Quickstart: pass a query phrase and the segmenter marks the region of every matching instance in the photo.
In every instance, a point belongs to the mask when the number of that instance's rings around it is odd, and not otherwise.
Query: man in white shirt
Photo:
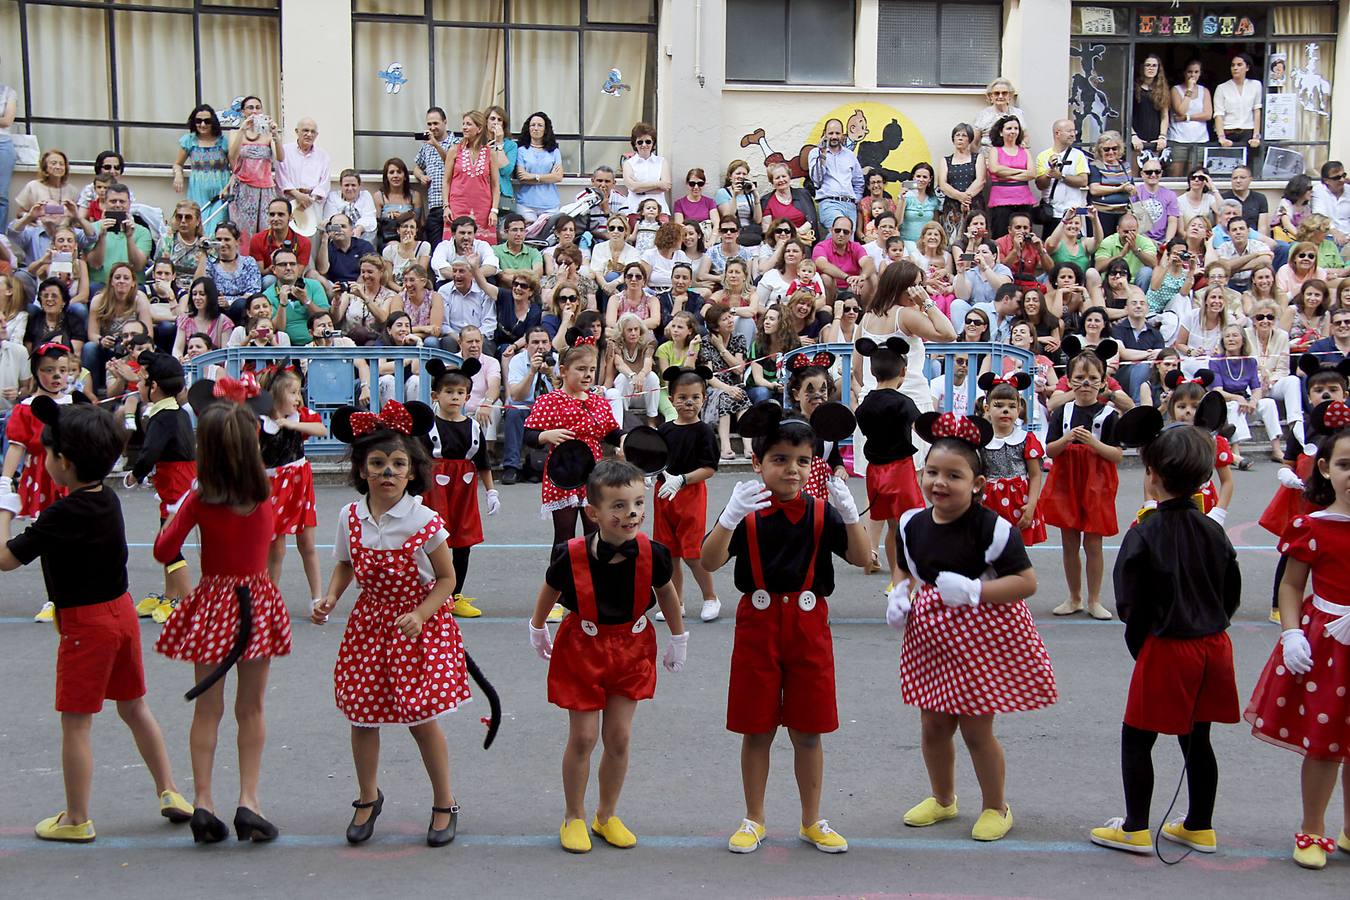
[[[431,259],[433,275],[438,284],[448,281],[452,276],[451,263],[456,257],[477,257],[479,269],[487,280],[492,280],[499,271],[499,262],[490,244],[476,237],[477,231],[476,221],[471,216],[462,216],[452,221],[453,239],[437,244]]]
[[[370,192],[362,189],[360,176],[356,169],[344,169],[339,177],[339,192],[328,192],[321,219],[326,222],[339,213],[346,214],[353,223],[353,236],[374,243],[377,238],[376,231],[377,225],[374,204]]]
[[[1342,162],[1333,160],[1323,164],[1320,171],[1320,181],[1314,184],[1311,204],[1313,212],[1327,217],[1332,221],[1332,238],[1339,247],[1350,241],[1350,193],[1345,192],[1346,171]]]
[[[863,194],[864,176],[856,155],[844,145],[844,125],[839,119],[833,118],[825,123],[821,144],[809,151],[808,160],[808,172],[814,188],[819,222],[833,222],[840,216],[847,217],[856,228],[857,202]]]
[[[1050,199],[1056,221],[1044,223],[1044,233],[1048,236],[1067,212],[1087,206],[1088,160],[1085,153],[1074,146],[1077,136],[1076,124],[1068,118],[1055,121],[1052,129],[1053,145],[1036,156],[1036,186]]]
[[[1260,112],[1263,103],[1261,82],[1246,77],[1250,68],[1250,60],[1243,52],[1232,55],[1230,66],[1231,79],[1216,88],[1213,95],[1213,120],[1217,139],[1222,147],[1242,146],[1251,148],[1253,157],[1261,142],[1261,123]],[[1249,158],[1248,165],[1255,165],[1255,161]]]
[[[514,484],[521,466],[521,450],[523,442],[524,423],[536,399],[552,389],[557,372],[556,358],[548,331],[541,326],[536,326],[527,331],[525,350],[517,352],[510,346],[503,357],[507,360],[507,386],[503,430],[502,484]]]
[[[484,335],[492,335],[496,329],[496,300],[499,289],[485,278],[481,269],[471,257],[457,257],[451,261],[451,280],[437,290],[445,300],[445,312],[440,347],[451,352],[459,352],[461,333],[466,326],[474,326]],[[495,357],[495,349],[484,337],[484,352]]]
[[[1231,287],[1238,292],[1249,290],[1251,283],[1252,273],[1260,267],[1273,265],[1274,254],[1272,249],[1252,234],[1244,218],[1237,216],[1230,220],[1227,227],[1229,240],[1218,243],[1209,252],[1208,261],[1220,260],[1226,263]]]

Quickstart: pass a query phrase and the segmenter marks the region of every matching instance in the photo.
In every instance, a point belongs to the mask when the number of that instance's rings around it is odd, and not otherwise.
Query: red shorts
[[[801,610],[796,594],[772,594],[768,608],[756,609],[749,595],[742,595],[737,612],[729,683],[727,729],[744,735],[771,732],[781,725],[806,733],[829,733],[838,729],[833,651],[826,598],[818,598],[810,612]]]
[[[639,633],[632,632],[636,623],[617,625],[597,625],[595,636],[583,631],[580,614],[569,613],[559,627],[554,641],[548,675],[548,701],[562,708],[578,711],[598,711],[604,709],[610,696],[617,695],[637,701],[653,698],[655,692],[657,644],[654,628],[645,616],[638,620],[643,624]]]
[[[653,540],[667,547],[674,558],[681,559],[698,558],[701,554],[701,549],[706,530],[706,481],[682,487],[672,500],[666,500],[657,496],[654,502],[653,525]]]
[[[866,493],[869,505],[869,518],[873,521],[886,521],[897,520],[906,510],[924,507],[924,501],[919,487],[912,456],[888,463],[868,464],[866,474]]]
[[[104,700],[125,701],[138,699],[147,694],[141,653],[139,621],[130,594],[124,594],[119,598],[99,604],[59,609],[56,614],[60,632],[56,678],[56,711],[66,713],[91,714],[101,711]]]
[[[156,463],[154,478],[154,486],[160,501],[160,516],[162,520],[169,518],[169,507],[177,503],[191,490],[196,476],[196,461],[178,461]]]
[[[1168,638],[1148,636],[1138,656],[1131,681],[1123,723],[1138,729],[1165,734],[1181,735],[1190,733],[1193,722],[1237,723],[1240,719],[1231,641],[1225,631],[1197,638]]]

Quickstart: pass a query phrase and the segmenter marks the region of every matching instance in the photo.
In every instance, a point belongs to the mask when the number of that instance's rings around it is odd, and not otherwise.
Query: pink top
[[[823,259],[835,266],[848,276],[859,275],[861,271],[861,260],[865,258],[867,254],[862,245],[854,241],[848,242],[842,252],[837,249],[832,238],[827,237],[821,240],[814,248],[812,254],[813,259]],[[848,287],[846,280],[837,279],[837,288],[842,290]]]
[[[1033,205],[1036,201],[1028,183],[1001,182],[995,177],[991,182],[989,203],[991,207],[998,206]],[[1019,148],[1015,154],[1009,155],[1001,145],[996,151],[998,163],[1005,167],[1026,170],[1029,166],[1029,151],[1025,148]]]
[[[273,156],[270,142],[251,142],[245,141],[240,147],[233,169],[235,175],[242,184],[257,188],[270,188],[274,187]]]
[[[696,202],[690,200],[686,197],[676,200],[673,208],[675,212],[683,215],[684,221],[696,223],[710,220],[710,212],[716,208],[716,204],[711,197],[705,195]]]

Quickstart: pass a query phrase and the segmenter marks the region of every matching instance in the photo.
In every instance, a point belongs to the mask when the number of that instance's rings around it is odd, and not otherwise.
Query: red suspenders
[[[579,614],[583,631],[592,636],[597,633],[598,611],[593,582],[591,577],[587,544],[589,535],[572,539],[567,543]],[[638,551],[635,572],[632,620],[634,633],[640,632],[646,625],[645,613],[650,599],[652,587],[652,553],[650,540],[647,535],[640,532],[637,536]]]
[[[816,597],[810,589],[813,581],[825,519],[825,502],[812,497],[812,547],[809,561],[802,587],[796,593],[799,605],[804,612],[814,608]],[[757,532],[757,524],[760,513],[754,513],[746,519],[746,533],[749,561],[754,582],[758,587],[751,596],[752,602],[756,609],[767,609],[773,596],[764,588],[765,582]],[[793,594],[778,595],[786,602]]]

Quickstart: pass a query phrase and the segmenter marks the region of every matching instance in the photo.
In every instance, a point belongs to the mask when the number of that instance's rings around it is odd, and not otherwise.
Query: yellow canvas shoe
[[[1293,859],[1298,865],[1304,868],[1320,870],[1325,867],[1328,853],[1334,851],[1336,844],[1330,838],[1304,833],[1297,833]]]
[[[467,598],[457,594],[455,595],[452,613],[455,618],[475,618],[481,616],[482,612],[473,605],[477,598]]]
[[[954,818],[959,813],[957,797],[953,797],[953,802],[947,806],[941,805],[935,798],[930,796],[906,812],[903,819],[905,825],[916,827],[926,827],[948,819]]]
[[[1010,807],[1006,807],[1004,811],[988,809],[983,810],[972,829],[972,839],[979,841],[997,841],[1006,836],[1013,826],[1014,822]]]
[[[34,617],[34,622],[41,623],[50,623],[54,621],[54,603],[50,601],[46,601],[38,612]]]
[[[809,827],[803,827],[799,829],[799,837],[802,841],[813,844],[818,850],[828,853],[840,853],[847,852],[849,846],[843,836],[831,829],[826,819],[820,819]]]
[[[1163,838],[1188,847],[1198,852],[1205,853],[1215,853],[1217,849],[1217,835],[1213,829],[1191,830],[1184,827],[1184,819],[1179,819],[1164,825],[1161,832]]]
[[[765,826],[747,818],[742,820],[740,827],[733,833],[728,842],[728,848],[731,852],[744,854],[753,852],[758,849],[766,834]]]
[[[79,843],[85,843],[94,842],[96,835],[92,819],[78,824],[59,824],[66,812],[62,812],[41,821],[35,826],[35,834],[40,839],[48,841]]]
[[[562,621],[567,610],[560,604],[555,603],[546,618],[546,622],[556,623]]]
[[[151,616],[153,622],[163,625],[170,618],[176,609],[179,602],[177,598],[172,599],[164,599],[154,610]]]
[[[562,848],[567,852],[580,854],[589,852],[593,847],[584,820],[580,819],[571,819],[564,821],[560,829],[560,839]]]
[[[1268,619],[1271,623],[1279,625],[1281,624],[1281,618],[1279,608],[1272,608],[1269,615]]]
[[[1153,853],[1153,845],[1148,829],[1129,831],[1123,829],[1124,817],[1116,817],[1107,821],[1104,825],[1091,830],[1090,839],[1093,844],[1105,847],[1143,855]]]
[[[176,791],[166,790],[160,794],[160,814],[175,824],[181,824],[190,821],[196,808]]]
[[[624,824],[617,816],[612,816],[602,825],[597,818],[593,819],[590,830],[616,848],[627,849],[636,845],[638,839]]]
[[[138,617],[143,618],[151,617],[154,611],[165,599],[163,595],[158,593],[150,593],[137,603],[135,608]]]

